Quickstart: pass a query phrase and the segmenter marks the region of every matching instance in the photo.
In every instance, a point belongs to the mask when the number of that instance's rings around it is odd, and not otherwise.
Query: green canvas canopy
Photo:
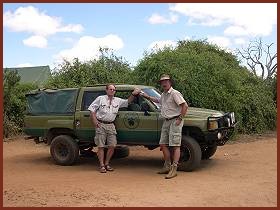
[[[52,89],[38,90],[32,91],[26,94],[27,102],[27,114],[33,115],[52,114],[71,114],[75,112],[75,108],[77,95],[79,89],[77,88],[68,88],[66,89],[58,89],[60,90]]]

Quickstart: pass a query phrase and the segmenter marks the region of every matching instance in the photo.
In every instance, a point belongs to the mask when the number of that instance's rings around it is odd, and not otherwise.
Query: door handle
[[[91,115],[88,114],[84,114],[84,117],[89,117]]]

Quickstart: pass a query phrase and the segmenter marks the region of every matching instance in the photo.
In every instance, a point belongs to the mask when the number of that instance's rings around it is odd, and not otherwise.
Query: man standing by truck
[[[177,170],[178,162],[180,158],[180,151],[182,132],[183,122],[183,118],[187,111],[188,106],[185,100],[180,92],[172,88],[171,77],[165,74],[161,76],[159,82],[164,92],[161,95],[160,99],[152,97],[143,92],[143,96],[150,100],[161,104],[161,114],[165,119],[163,123],[161,131],[161,135],[159,144],[164,157],[165,162],[163,168],[157,173],[162,174],[167,174],[165,178],[169,179],[177,176]],[[172,156],[173,163],[171,165],[171,155],[168,146],[172,147],[173,151]]]
[[[114,170],[109,164],[114,152],[115,147],[117,143],[116,135],[117,133],[115,128],[114,121],[118,112],[119,108],[126,107],[133,101],[134,97],[139,94],[140,90],[135,89],[130,96],[126,99],[122,99],[114,96],[116,91],[116,87],[112,84],[108,84],[106,87],[106,95],[100,96],[95,99],[89,107],[88,109],[91,113],[91,118],[92,122],[95,127],[96,132],[94,140],[98,148],[98,152],[97,152],[100,165],[100,172],[105,173],[108,171],[112,171]],[[107,140],[108,149],[105,160],[104,162],[104,148],[106,144]]]

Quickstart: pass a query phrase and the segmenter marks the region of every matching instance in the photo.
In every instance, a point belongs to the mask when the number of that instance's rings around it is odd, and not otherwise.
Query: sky
[[[3,8],[3,67],[20,67],[48,65],[53,69],[59,65],[64,59],[71,60],[76,57],[83,61],[98,58],[100,46],[112,49],[115,55],[123,57],[133,68],[144,57],[144,53],[159,49],[165,46],[176,47],[177,40],[189,40],[206,39],[211,43],[216,44],[226,50],[233,52],[237,49],[248,46],[250,41],[262,38],[264,43],[274,43],[272,50],[276,50],[277,42],[277,3],[271,3],[166,3],[39,3],[4,3]]]

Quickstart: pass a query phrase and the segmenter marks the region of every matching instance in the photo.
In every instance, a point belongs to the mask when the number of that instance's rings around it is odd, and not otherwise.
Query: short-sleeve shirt
[[[110,122],[114,121],[118,112],[119,108],[126,107],[128,107],[128,100],[126,99],[122,99],[117,97],[113,97],[113,98],[110,106],[110,101],[108,96],[107,95],[103,95],[96,98],[91,104],[88,109],[89,110],[92,112],[96,112],[96,116],[98,120],[107,121],[105,122]]]
[[[171,118],[177,116],[179,116],[181,113],[181,109],[180,105],[186,102],[181,93],[171,87],[168,91],[169,92],[163,92],[161,95],[159,102],[161,105],[161,115],[165,118]]]

